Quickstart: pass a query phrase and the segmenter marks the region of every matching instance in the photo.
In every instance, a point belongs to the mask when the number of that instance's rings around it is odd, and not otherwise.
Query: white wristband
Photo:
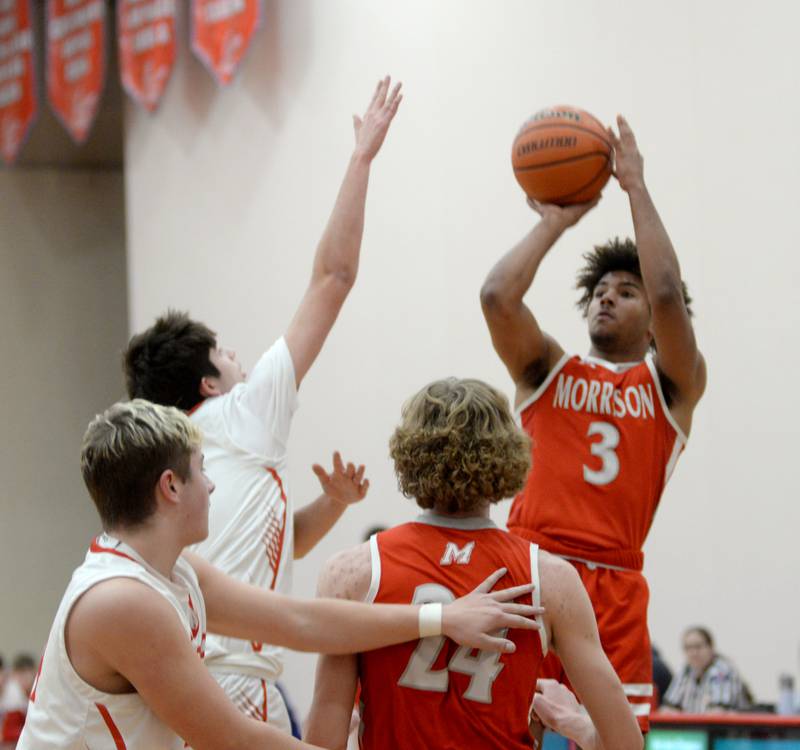
[[[442,619],[443,605],[440,603],[428,603],[422,605],[419,610],[419,637],[422,638],[433,636],[438,636],[442,634]]]

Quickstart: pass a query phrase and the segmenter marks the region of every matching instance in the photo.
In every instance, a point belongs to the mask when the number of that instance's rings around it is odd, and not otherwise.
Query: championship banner
[[[72,138],[80,144],[86,140],[95,118],[104,84],[105,72],[105,0],[48,0],[47,11],[47,89],[51,107]]]
[[[9,165],[15,161],[36,117],[38,108],[34,65],[31,8],[30,0],[0,0],[0,152],[5,163]]]
[[[124,89],[135,102],[152,112],[156,109],[167,85],[174,64],[176,52],[175,28],[176,22],[176,0],[118,0],[117,13],[117,24],[121,78]]]
[[[222,86],[230,83],[248,47],[260,21],[261,11],[261,0],[192,0],[192,49]]]

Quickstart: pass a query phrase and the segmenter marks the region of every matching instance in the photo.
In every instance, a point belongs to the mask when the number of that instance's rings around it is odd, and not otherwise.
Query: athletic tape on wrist
[[[438,636],[442,634],[442,617],[443,605],[440,603],[428,603],[422,605],[419,610],[419,637],[422,638],[433,636]]]

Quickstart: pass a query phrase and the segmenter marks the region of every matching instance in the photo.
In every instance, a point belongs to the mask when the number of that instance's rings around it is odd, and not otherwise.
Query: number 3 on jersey
[[[502,670],[504,665],[499,662],[501,654],[497,653],[480,651],[473,657],[471,648],[462,646],[455,652],[446,668],[434,670],[433,666],[445,642],[445,636],[424,638],[420,640],[398,682],[400,686],[421,690],[440,692],[447,692],[449,685],[449,672],[457,672],[472,677],[469,684],[463,698],[482,703],[492,704],[492,686]],[[435,602],[446,604],[454,601],[455,595],[447,588],[439,584],[430,583],[420,585],[415,590],[411,604],[419,604]],[[499,632],[501,637],[507,633],[505,629]]]
[[[583,477],[586,482],[596,485],[605,485],[611,483],[619,475],[620,466],[618,456],[613,450],[619,446],[620,436],[618,429],[611,424],[604,422],[592,422],[589,426],[587,436],[591,438],[596,435],[600,435],[600,440],[591,442],[590,446],[591,454],[600,458],[603,462],[600,470],[596,471],[583,464]]]

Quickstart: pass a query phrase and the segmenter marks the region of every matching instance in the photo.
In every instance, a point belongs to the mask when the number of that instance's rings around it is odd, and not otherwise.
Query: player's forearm
[[[300,559],[313,549],[335,524],[345,511],[346,505],[323,494],[311,503],[294,513],[294,559]]]
[[[511,305],[519,304],[530,287],[542,260],[561,235],[564,230],[557,222],[544,218],[494,266],[487,277],[481,290],[481,300],[484,307]]]
[[[312,704],[304,727],[304,737],[309,742],[323,745],[332,750],[346,750],[353,711],[357,679],[356,656],[342,656],[320,655],[317,664]]]
[[[371,160],[357,149],[352,154],[332,212],[317,249],[313,267],[313,280],[319,280],[326,277],[334,277],[349,286],[354,282],[358,269],[359,255],[364,226],[366,198]]]
[[[682,300],[681,273],[678,259],[666,230],[644,182],[629,190],[629,200],[643,281],[651,304],[656,304],[664,300]]]
[[[419,637],[419,608],[415,606],[386,604],[374,605],[338,599],[315,599],[311,600],[294,600],[292,643],[282,643],[293,650],[316,652],[324,654],[352,654],[414,640]]]

